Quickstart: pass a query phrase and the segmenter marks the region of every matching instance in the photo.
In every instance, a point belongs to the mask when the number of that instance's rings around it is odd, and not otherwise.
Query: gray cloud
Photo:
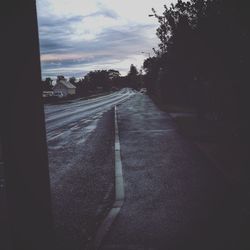
[[[73,41],[70,39],[73,32],[73,26],[88,17],[102,15],[110,18],[117,19],[118,15],[114,11],[102,8],[98,11],[87,16],[78,16],[66,18],[50,17],[39,17],[39,24],[40,46],[41,54],[55,54],[59,55],[66,54],[76,54],[87,53],[89,56],[75,60],[44,61],[41,63],[42,69],[43,77],[48,76],[52,77],[63,73],[66,76],[71,76],[73,75],[77,77],[82,76],[87,73],[86,67],[101,65],[108,65],[112,62],[124,60],[129,58],[137,53],[138,55],[142,48],[150,48],[151,41],[145,36],[145,31],[152,29],[153,25],[140,25],[124,26],[117,28],[111,28],[103,30],[95,39],[90,41],[86,40],[78,41]],[[79,68],[83,69],[79,72]]]
[[[100,10],[97,11],[88,15],[85,15],[84,18],[88,17],[103,16],[108,17],[114,19],[118,19],[119,17],[119,16],[115,11],[104,7],[105,6],[99,5],[100,9]]]

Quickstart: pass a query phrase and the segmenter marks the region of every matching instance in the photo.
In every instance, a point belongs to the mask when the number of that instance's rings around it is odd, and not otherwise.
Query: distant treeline
[[[141,88],[142,84],[142,74],[138,72],[137,68],[132,64],[128,73],[126,76],[121,76],[119,71],[111,69],[109,70],[97,70],[88,72],[84,77],[78,80],[74,77],[69,78],[69,82],[76,87],[76,96],[81,97],[87,96],[97,92],[107,92],[113,90],[119,90],[120,88],[129,87],[136,89]],[[53,82],[51,78],[46,78],[42,83],[42,87],[43,91],[49,91],[53,90],[53,86],[52,82]],[[65,77],[63,76],[57,76],[57,81]]]
[[[145,81],[148,91],[154,98],[166,104],[172,104],[191,105],[197,108],[198,113],[201,117],[207,113],[213,113],[224,119],[229,118],[234,118],[245,119],[249,114],[250,99],[249,84],[249,64],[250,28],[249,2],[244,0],[193,0],[186,2],[179,0],[176,4],[172,4],[169,8],[165,6],[164,14],[160,15],[153,9],[152,16],[158,19],[159,25],[156,33],[160,41],[158,48],[154,50],[156,56],[145,59],[143,67],[146,72]]]

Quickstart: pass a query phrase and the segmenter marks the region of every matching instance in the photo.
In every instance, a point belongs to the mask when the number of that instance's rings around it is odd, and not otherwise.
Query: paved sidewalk
[[[146,95],[138,94],[132,99],[118,107],[118,122],[120,133],[121,153],[125,186],[125,201],[121,211],[103,242],[101,249],[131,250],[150,249],[197,249],[201,250],[208,249],[212,250],[219,249],[244,249],[239,244],[239,231],[236,227],[231,195],[232,190],[222,175],[202,154],[197,148],[179,134],[171,118],[165,113],[160,111]]]

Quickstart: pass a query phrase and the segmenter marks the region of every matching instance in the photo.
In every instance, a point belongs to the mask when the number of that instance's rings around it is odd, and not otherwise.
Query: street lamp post
[[[161,20],[163,20],[163,23],[161,24],[166,25],[167,21],[166,23],[166,17],[164,16],[160,16],[153,14],[149,14],[148,17],[156,17],[160,19]],[[163,43],[162,53],[163,55],[165,51],[166,53],[166,45],[164,44]]]

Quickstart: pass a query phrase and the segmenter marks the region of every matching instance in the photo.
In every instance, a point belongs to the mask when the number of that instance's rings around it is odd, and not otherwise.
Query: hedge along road
[[[85,100],[78,100],[71,103],[58,105],[45,105],[45,111],[47,135],[50,174],[53,210],[55,222],[57,241],[59,249],[79,249],[90,245],[96,230],[112,202],[114,187],[114,118],[112,108],[116,105],[125,101],[136,94],[132,89],[123,89],[112,94],[93,99]]]

